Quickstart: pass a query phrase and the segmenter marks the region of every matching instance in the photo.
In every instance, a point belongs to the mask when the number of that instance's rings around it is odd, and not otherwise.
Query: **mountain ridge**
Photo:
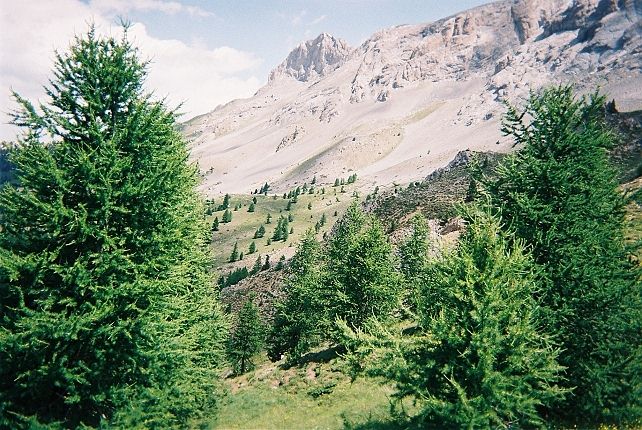
[[[183,131],[192,142],[192,156],[199,161],[204,177],[203,190],[210,195],[230,192],[247,192],[268,181],[277,192],[314,177],[325,183],[357,171],[363,185],[399,183],[425,176],[429,171],[444,165],[461,149],[507,151],[511,148],[499,133],[499,121],[506,102],[518,103],[528,92],[549,84],[572,83],[582,92],[593,91],[598,85],[614,99],[619,110],[633,110],[642,108],[641,74],[642,54],[642,0],[506,0],[477,7],[430,23],[404,25],[380,30],[356,48],[326,33],[299,45],[271,72],[269,82],[249,99],[233,101],[186,123]]]

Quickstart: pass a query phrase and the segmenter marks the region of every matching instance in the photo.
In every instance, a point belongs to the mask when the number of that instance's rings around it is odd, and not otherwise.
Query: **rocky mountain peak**
[[[285,61],[271,72],[269,78],[269,82],[285,77],[291,77],[302,82],[307,82],[325,76],[339,67],[348,59],[352,50],[344,40],[336,38],[327,33],[322,33],[314,39],[302,43],[289,53]]]

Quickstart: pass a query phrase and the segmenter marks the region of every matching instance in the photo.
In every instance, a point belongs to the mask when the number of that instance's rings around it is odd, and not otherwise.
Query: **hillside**
[[[320,184],[328,184],[335,178],[357,172],[364,188],[416,181],[429,172],[448,163],[459,150],[508,152],[510,145],[499,134],[499,121],[506,101],[519,101],[528,91],[550,83],[567,82],[575,84],[579,91],[593,91],[597,85],[610,96],[620,112],[642,108],[641,74],[642,48],[640,25],[642,5],[639,1],[553,0],[494,2],[432,23],[400,26],[377,32],[355,49],[340,39],[325,33],[300,45],[270,74],[269,82],[249,99],[233,101],[184,124],[183,132],[192,141],[192,156],[198,161],[204,176],[203,192],[214,197],[227,193],[247,193],[268,181],[276,192],[286,191],[317,176]]]

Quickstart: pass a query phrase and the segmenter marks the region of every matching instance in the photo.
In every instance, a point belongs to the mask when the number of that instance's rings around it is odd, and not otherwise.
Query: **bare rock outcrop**
[[[280,78],[288,76],[300,81],[305,82],[312,81],[327,75],[341,66],[350,57],[351,49],[345,41],[334,37],[326,33],[322,33],[315,39],[302,43],[289,54],[285,61],[270,73],[269,81],[273,81]]]

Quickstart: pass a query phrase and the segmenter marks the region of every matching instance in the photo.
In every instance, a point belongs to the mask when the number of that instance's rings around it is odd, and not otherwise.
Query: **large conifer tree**
[[[344,320],[352,327],[361,328],[369,318],[385,318],[399,307],[401,295],[401,276],[395,269],[395,263],[391,246],[378,221],[372,217],[364,214],[355,201],[338,222],[332,237],[329,242],[326,253],[327,267],[322,294],[326,297],[328,323],[333,327],[336,318]]]
[[[142,91],[147,68],[125,34],[121,39],[99,37],[92,26],[87,35],[76,38],[68,53],[56,55],[54,75],[46,88],[50,103],[37,107],[16,94],[20,106],[13,121],[25,130],[11,154],[17,183],[3,187],[0,194],[0,427],[21,427],[29,419],[43,423],[60,422],[66,427],[103,423],[130,428],[144,423],[145,427],[179,427],[215,404],[216,366],[221,359],[225,324],[210,288],[208,234],[203,203],[195,191],[197,170],[188,164],[186,145],[177,130],[174,113]]]
[[[622,422],[640,417],[642,397],[640,335],[642,331],[640,273],[629,261],[623,238],[624,201],[617,189],[615,170],[609,165],[608,152],[617,138],[604,122],[604,98],[597,95],[575,98],[571,87],[560,87],[533,94],[523,111],[511,107],[504,122],[503,131],[514,139],[519,150],[499,165],[493,178],[482,180],[494,206],[500,209],[506,221],[531,248],[535,261],[544,267],[547,280],[539,298],[547,311],[547,329],[558,336],[562,346],[561,364],[567,367],[566,385],[574,390],[565,405],[557,411],[571,420],[591,423]]]

